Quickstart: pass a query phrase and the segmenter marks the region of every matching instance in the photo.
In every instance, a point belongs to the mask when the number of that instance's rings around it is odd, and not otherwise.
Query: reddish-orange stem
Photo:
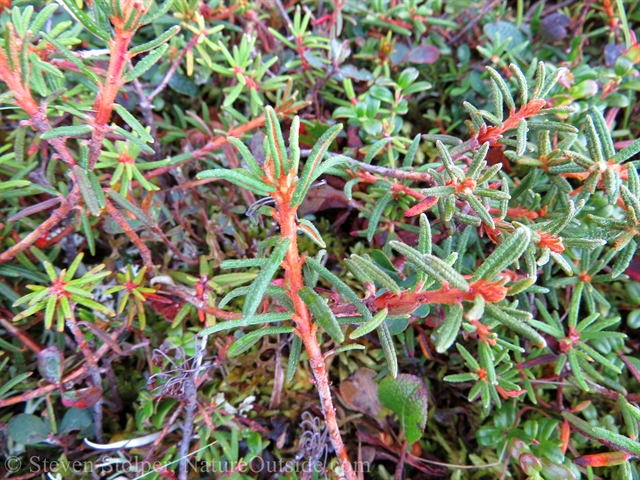
[[[344,444],[342,440],[331,395],[329,378],[324,359],[316,335],[317,327],[312,322],[306,305],[300,297],[298,293],[304,286],[302,270],[302,262],[299,256],[297,237],[298,225],[296,219],[297,207],[291,207],[292,187],[287,187],[287,175],[284,171],[279,180],[281,188],[273,195],[277,205],[276,221],[279,223],[282,237],[289,239],[290,243],[284,260],[285,278],[288,294],[295,307],[296,313],[294,319],[297,326],[297,331],[303,343],[308,354],[320,400],[325,422],[335,451],[340,461],[345,475],[348,480],[356,480],[356,476],[351,464]]]
[[[150,274],[156,271],[152,260],[151,253],[137,233],[135,232],[122,215],[109,200],[106,200],[105,205],[105,209],[110,216],[118,225],[130,239],[134,245],[138,248],[142,257],[144,265],[147,267]]]
[[[520,120],[533,116],[546,105],[546,101],[542,99],[535,99],[530,101],[518,111],[512,110],[509,117],[503,122],[502,126],[495,126],[489,127],[483,126],[477,134],[478,143],[481,145],[489,141],[492,146],[496,144],[502,136],[502,134],[508,130],[516,128]]]
[[[114,40],[110,42],[110,61],[104,85],[101,86],[95,101],[94,108],[97,111],[93,127],[91,140],[89,144],[89,168],[92,169],[97,161],[100,154],[102,143],[107,132],[106,125],[110,118],[115,100],[119,90],[123,84],[122,76],[125,66],[130,58],[128,51],[129,44],[133,36],[133,32],[116,25]]]
[[[387,292],[372,300],[372,307],[376,310],[388,309],[390,314],[396,315],[409,314],[424,304],[438,303],[439,304],[450,305],[466,301],[473,301],[478,296],[482,296],[484,300],[490,303],[495,303],[505,298],[507,291],[506,287],[503,286],[501,281],[493,282],[479,280],[470,284],[469,290],[465,292],[456,288],[443,287],[437,290],[421,292],[402,292],[398,294]]]
[[[30,247],[40,238],[47,234],[50,230],[67,217],[72,208],[76,205],[80,195],[79,189],[74,186],[74,188],[66,199],[63,200],[60,207],[54,211],[48,219],[41,224],[32,232],[27,235],[18,243],[4,252],[0,254],[0,264],[4,263],[12,259],[16,255]]]

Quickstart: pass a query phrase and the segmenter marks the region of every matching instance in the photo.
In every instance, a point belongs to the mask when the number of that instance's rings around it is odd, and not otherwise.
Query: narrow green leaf
[[[497,379],[495,369],[493,356],[492,355],[490,346],[485,342],[480,341],[478,347],[478,356],[479,362],[481,366],[486,372],[487,378],[487,382],[493,385],[497,385]]]
[[[259,195],[267,196],[276,190],[274,186],[266,184],[260,179],[246,170],[241,168],[231,170],[225,169],[217,169],[204,171],[197,174],[197,178],[201,179],[208,178],[216,178],[226,180],[233,184],[251,191]]]
[[[515,109],[516,106],[508,86],[503,78],[496,70],[491,67],[486,67],[487,70],[492,79],[496,82],[501,91],[505,103],[507,107],[511,110]]]
[[[298,335],[294,334],[290,349],[285,378],[285,383],[290,383],[293,379],[295,375],[297,367],[299,363],[302,345],[302,340]]]
[[[95,247],[95,238],[87,215],[85,211],[81,211],[80,214],[81,222],[81,226],[85,237],[87,241],[87,244],[91,255],[94,256],[96,252]]]
[[[463,313],[463,309],[461,305],[454,304],[456,305],[451,305],[443,323],[435,332],[436,338],[435,343],[436,351],[439,353],[443,353],[447,351],[455,341],[462,325]]]
[[[418,241],[418,249],[419,253],[424,254],[432,254],[432,239],[431,228],[430,223],[425,213],[420,215],[420,231]]]
[[[476,381],[478,378],[476,374],[468,373],[464,373],[462,374],[458,374],[448,375],[443,378],[444,381],[455,383],[463,383],[467,382]]]
[[[113,107],[123,120],[146,142],[153,143],[153,138],[140,123],[127,109],[120,105],[116,103],[114,103]],[[71,1],[75,0],[68,0]]]
[[[601,140],[604,153],[606,158],[610,159],[614,157],[616,153],[610,131],[602,114],[598,108],[592,106],[591,110],[592,118],[598,135]]]
[[[90,213],[95,216],[100,216],[101,212],[101,208],[99,204],[92,185],[83,168],[79,166],[76,166],[72,169],[78,183],[82,197]]]
[[[584,283],[580,282],[576,287],[571,297],[569,308],[568,317],[568,321],[567,325],[572,328],[575,328],[577,325],[577,320],[579,312],[582,295],[584,287]]]
[[[264,266],[267,262],[267,258],[254,258],[250,259],[246,259],[228,260],[223,261],[220,266],[223,269],[234,269],[241,268],[260,267]]]
[[[76,137],[91,133],[92,131],[92,127],[88,125],[80,125],[78,126],[69,126],[57,127],[47,131],[41,135],[41,139],[45,140],[49,140],[57,138],[66,137]]]
[[[472,193],[471,194],[462,196],[466,199],[473,211],[478,215],[484,224],[488,226],[491,229],[495,229],[495,224],[493,218],[482,202]]]
[[[592,429],[594,433],[596,438],[602,438],[621,447],[628,452],[636,455],[640,455],[640,442],[634,441],[628,438],[600,427],[593,427]]]
[[[394,343],[388,328],[387,324],[382,322],[377,329],[378,336],[384,353],[389,371],[392,377],[395,378],[398,376],[398,363]]]
[[[283,313],[270,313],[251,316],[253,317],[245,317],[234,320],[229,320],[218,323],[214,326],[203,329],[198,335],[203,336],[209,335],[223,331],[255,325],[260,325],[275,322],[284,321],[290,319],[292,314],[288,311]]]
[[[587,114],[586,119],[586,128],[585,132],[587,137],[587,144],[591,158],[596,162],[600,163],[606,161],[603,154],[603,150],[599,135],[598,134],[595,127],[594,122],[591,116]]]
[[[272,158],[274,161],[274,174],[276,178],[281,177],[281,171],[285,170],[285,169],[288,164],[288,158],[280,125],[275,111],[272,107],[268,106],[265,109],[265,121],[267,132],[267,137]]]
[[[367,348],[363,345],[357,344],[346,344],[348,345],[343,345],[333,350],[333,354],[336,354],[348,351],[355,350],[364,350]]]
[[[273,250],[268,262],[262,269],[252,284],[243,308],[243,317],[253,317],[261,303],[263,295],[285,256],[290,243],[289,238],[284,238]]]
[[[74,0],[61,0],[71,15],[82,24],[85,28],[98,37],[108,43],[111,41],[111,37],[109,33],[101,28],[81,9],[78,6]]]
[[[524,155],[526,150],[527,142],[527,130],[528,132],[527,124],[527,120],[521,119],[518,124],[517,129],[517,144],[516,155]]]
[[[141,208],[134,204],[114,190],[109,189],[107,193],[110,198],[121,207],[130,213],[134,215],[137,219],[148,227],[153,229],[156,226],[152,219],[149,218]]]
[[[259,164],[253,155],[243,142],[238,138],[232,137],[230,136],[226,138],[230,143],[236,147],[240,153],[247,164],[252,173],[258,178],[262,178],[265,176],[264,172]]]
[[[403,161],[403,167],[407,168],[412,167],[415,159],[416,154],[418,150],[422,136],[421,134],[417,134],[411,144]]]
[[[251,290],[251,286],[242,287],[236,288],[230,292],[222,299],[218,305],[218,308],[222,308],[226,306],[230,301],[237,297],[246,295]],[[269,285],[264,293],[273,296],[286,297],[286,291],[284,288],[271,285]],[[257,276],[257,274],[251,274],[252,276],[249,280],[254,280]]]
[[[378,155],[383,148],[394,139],[390,137],[381,139],[369,147],[365,156],[362,163],[370,164],[373,159]]]
[[[608,359],[591,347],[583,342],[581,342],[576,346],[594,360],[596,361],[606,368],[618,374],[621,374],[621,369],[614,364]],[[596,332],[599,334],[596,338],[605,339],[608,337],[607,333],[612,334],[613,338],[614,337],[620,338],[615,334],[623,335],[623,338],[627,336],[618,332]],[[589,335],[587,334],[583,334],[584,336]]]
[[[397,284],[388,274],[378,267],[372,262],[353,253],[350,257],[352,261],[372,279],[394,294],[400,294],[401,290]]]
[[[237,356],[249,349],[259,341],[263,337],[267,335],[284,334],[292,333],[294,329],[291,327],[267,327],[252,332],[235,341],[229,348],[227,353],[228,357],[232,358]]]
[[[307,265],[335,287],[353,303],[356,308],[364,318],[366,322],[372,318],[371,313],[358,297],[354,291],[336,276],[319,263],[316,259],[307,256],[305,263]]]
[[[454,287],[464,291],[469,291],[469,286],[465,279],[450,265],[439,258],[428,254],[421,255],[418,251],[398,241],[391,241],[390,246],[401,254],[423,271],[442,284],[449,284]]]
[[[58,4],[52,3],[43,8],[37,15],[31,24],[29,28],[35,35],[41,32],[46,22],[49,18],[58,8]]]
[[[173,0],[165,0],[154,13],[147,13],[142,19],[140,23],[143,25],[151,24],[161,17],[166,14],[173,5]],[[116,7],[120,8],[120,4],[116,3]],[[211,30],[209,30],[209,34],[215,33]]]
[[[141,60],[129,71],[123,76],[123,81],[127,83],[141,76],[153,66],[166,52],[168,48],[168,44],[165,43],[149,53]]]
[[[321,248],[326,248],[326,244],[322,238],[320,233],[312,222],[308,220],[304,219],[299,219],[298,222],[299,223],[297,231],[306,235],[310,238]]]
[[[180,32],[180,26],[174,25],[159,36],[155,39],[131,49],[128,51],[132,54],[136,54],[144,52],[149,51],[168,41],[170,39],[175,35]],[[72,2],[75,0],[67,0]]]
[[[587,384],[580,366],[577,355],[575,349],[571,348],[567,352],[567,356],[571,370],[573,374],[575,379],[580,387],[585,391],[589,391],[588,383]]]
[[[17,128],[15,132],[14,139],[14,154],[15,154],[14,158],[15,162],[19,164],[24,161],[25,143],[26,128]]]
[[[509,66],[509,68],[513,74],[518,84],[519,91],[520,95],[520,102],[522,106],[526,105],[528,101],[528,85],[526,77],[520,68],[516,64],[512,63]]]
[[[320,164],[324,155],[331,144],[343,128],[343,124],[336,124],[324,133],[313,147],[309,157],[306,162],[301,175],[297,183],[296,189],[292,198],[292,202],[291,206],[295,207],[300,205],[305,197],[313,181],[313,175],[315,171]]]
[[[522,321],[514,318],[495,305],[488,303],[485,306],[486,312],[491,316],[508,328],[532,341],[540,348],[544,348],[546,345],[545,339],[535,330],[530,326]]]
[[[40,33],[45,40],[53,45],[62,56],[78,68],[90,79],[96,84],[100,86],[101,81],[97,74],[83,63],[81,59],[72,53],[68,48],[52,37],[48,35],[41,30]]]
[[[27,180],[10,180],[5,182],[0,182],[0,190],[6,190],[19,188],[26,187],[32,184],[33,183]]]
[[[389,191],[376,201],[371,213],[367,230],[367,239],[370,243],[372,241],[379,223],[381,217],[385,209],[393,197]]]
[[[19,374],[10,380],[0,387],[0,399],[6,397],[8,393],[10,393],[12,388],[21,383],[25,381],[28,377],[32,375],[33,372],[27,372]]]
[[[384,322],[388,314],[388,309],[383,309],[378,312],[372,319],[358,327],[350,334],[349,339],[356,339],[361,337],[369,333],[380,326],[381,323]]]
[[[468,350],[462,345],[459,343],[455,345],[459,352],[468,364],[470,368],[474,371],[480,370],[480,366],[478,363]]]
[[[303,287],[298,293],[300,297],[305,303],[314,317],[315,323],[321,327],[336,341],[340,343],[344,342],[344,335],[333,313],[329,307],[326,301],[311,288],[307,287]]]
[[[290,156],[289,163],[287,166],[287,172],[293,172],[297,174],[298,172],[300,157],[299,135],[300,123],[300,118],[296,115],[291,123],[289,141]]]
[[[525,227],[519,227],[513,234],[503,239],[500,244],[478,269],[473,278],[473,282],[481,279],[492,280],[508,266],[519,258],[524,252],[528,246],[531,238],[531,233],[529,229]]]
[[[465,175],[463,171],[459,168],[454,165],[453,159],[449,151],[445,145],[441,141],[437,140],[435,143],[441,158],[442,162],[452,178],[457,178],[461,182],[465,180]]]
[[[614,278],[622,274],[629,266],[637,250],[637,245],[635,241],[631,240],[618,254],[612,268],[611,276]]]
[[[615,155],[611,159],[614,163],[619,164],[627,160],[637,154],[640,150],[640,138],[630,145],[626,147],[621,150]]]

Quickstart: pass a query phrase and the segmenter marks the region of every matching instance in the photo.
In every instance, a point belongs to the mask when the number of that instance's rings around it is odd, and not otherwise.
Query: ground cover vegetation
[[[0,474],[18,478],[232,478],[461,479],[526,478],[534,480],[638,478],[640,402],[640,178],[640,109],[638,105],[640,49],[634,30],[640,20],[638,1],[488,2],[416,0],[263,1],[141,0],[4,1],[0,1],[0,418]]]

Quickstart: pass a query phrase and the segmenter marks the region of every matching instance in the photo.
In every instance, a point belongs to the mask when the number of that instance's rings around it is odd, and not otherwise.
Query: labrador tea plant
[[[83,4],[64,0],[57,4],[3,7],[0,61],[5,146],[0,151],[1,242],[0,277],[2,344],[0,400],[0,454],[21,454],[30,446],[61,450],[65,462],[74,456],[78,438],[64,439],[73,430],[92,448],[157,459],[164,466],[148,475],[187,480],[193,459],[238,466],[223,475],[251,478],[245,467],[258,458],[282,458],[288,428],[265,424],[262,413],[284,411],[282,392],[316,388],[324,427],[307,411],[301,416],[306,448],[315,461],[331,449],[339,461],[325,466],[325,474],[353,480],[361,477],[363,450],[350,440],[349,431],[376,449],[375,460],[394,461],[398,480],[412,471],[460,479],[471,465],[505,476],[509,468],[534,480],[595,478],[593,468],[614,467],[619,478],[637,478],[633,460],[640,455],[638,393],[629,393],[630,378],[640,383],[640,366],[627,333],[637,328],[639,289],[629,279],[640,238],[640,182],[637,169],[640,141],[616,142],[615,114],[576,91],[561,94],[574,76],[568,69],[526,55],[525,45],[509,51],[506,40],[493,30],[507,22],[496,18],[485,46],[478,46],[482,67],[463,72],[479,84],[451,109],[464,118],[448,128],[432,108],[423,116],[439,125],[435,133],[404,122],[434,88],[447,88],[428,66],[449,48],[442,33],[459,27],[452,8],[429,1],[286,5],[275,1],[282,25],[261,6],[240,2],[97,0]],[[626,28],[627,47],[616,63],[613,89],[634,72],[636,42]],[[317,201],[325,194],[347,208],[330,226]],[[473,437],[448,442],[438,427],[471,428]],[[254,377],[273,381],[268,409]],[[200,89],[202,113],[181,109]],[[338,40],[340,34],[358,36],[356,63],[351,63],[350,39]],[[351,216],[355,227],[346,240],[337,229]],[[605,1],[610,28],[618,29],[615,10]],[[337,362],[340,385],[333,385],[332,360]],[[365,399],[346,393],[350,381]],[[457,426],[447,417],[470,415]],[[391,478],[381,465],[379,478]],[[360,414],[347,417],[343,406]]]

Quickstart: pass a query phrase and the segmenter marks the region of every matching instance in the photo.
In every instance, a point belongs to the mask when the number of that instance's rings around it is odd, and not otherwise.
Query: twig
[[[135,30],[131,31],[125,28],[124,24],[115,26],[115,36],[113,41],[109,43],[110,60],[104,84],[99,86],[99,92],[96,97],[94,107],[96,114],[93,126],[91,139],[89,143],[89,158],[88,167],[92,171],[100,155],[103,141],[108,130],[107,123],[110,119],[116,97],[124,82],[123,77],[124,68],[131,58],[128,49]],[[112,17],[113,22],[117,17]],[[118,23],[123,22],[119,18]]]
[[[1,316],[0,317],[0,324],[4,328],[11,334],[20,340],[23,345],[30,350],[35,354],[37,354],[45,348],[27,333],[16,327],[12,322]]]
[[[155,152],[154,157],[155,160],[159,160],[161,156],[160,144],[158,138],[158,129],[154,119],[152,111],[153,107],[150,101],[146,95],[142,86],[138,79],[134,79],[132,82],[133,87],[138,97],[138,104],[142,113],[146,123],[150,128],[150,134],[153,139],[153,143],[151,147]]]
[[[193,434],[193,429],[194,417],[197,403],[197,378],[200,368],[206,347],[208,336],[204,336],[196,348],[196,362],[191,374],[185,379],[185,383],[184,392],[187,402],[185,409],[185,418],[183,424],[183,437],[180,446],[179,456],[180,460],[179,465],[179,480],[188,480],[188,463],[189,447]]]
[[[184,49],[182,49],[177,57],[172,61],[171,65],[162,80],[154,90],[148,95],[148,101],[152,102],[154,98],[164,90],[175,73],[177,69],[187,53],[189,51],[195,47],[201,35],[207,35],[208,33],[206,29],[193,36]]]
[[[406,460],[407,452],[408,445],[406,439],[402,445],[401,453],[394,475],[394,480],[402,480],[404,471],[404,464]]]
[[[100,397],[94,406],[94,432],[97,442],[102,443],[102,405],[103,401],[102,396],[103,392],[102,381],[95,356],[87,344],[86,339],[84,335],[78,326],[72,313],[72,317],[66,319],[66,323],[83,355],[88,366],[88,370],[94,386],[100,389]]]
[[[480,13],[474,16],[457,35],[447,42],[447,45],[452,45],[459,41],[466,33],[468,31],[475,26],[478,21],[484,18],[487,13],[500,3],[500,0],[493,0],[484,6]]]
[[[149,461],[154,451],[162,441],[172,428],[183,409],[183,405],[178,405],[175,411],[170,418],[159,435],[153,443],[144,458],[145,462]]]
[[[135,246],[140,250],[144,265],[148,268],[150,274],[156,271],[154,266],[150,251],[142,240],[125,219],[122,215],[108,199],[105,200],[105,208],[110,216],[130,239]]]
[[[304,286],[302,270],[302,262],[299,256],[297,240],[297,228],[296,213],[297,209],[290,206],[291,201],[290,194],[283,198],[276,198],[278,214],[276,218],[279,222],[282,238],[288,238],[290,242],[284,261],[285,277],[288,288],[288,295],[294,304],[295,309],[294,320],[297,326],[297,331],[309,356],[309,362],[313,372],[316,387],[318,391],[324,418],[334,449],[348,480],[356,480],[356,475],[350,462],[346,448],[342,440],[331,395],[329,377],[316,334],[317,326],[312,323],[308,309],[298,293]]]
[[[226,143],[228,136],[240,137],[245,133],[254,129],[264,126],[265,122],[265,117],[262,113],[261,115],[245,124],[231,129],[225,134],[210,140],[201,148],[193,152],[190,158],[175,163],[170,165],[153,170],[144,175],[146,179],[154,178],[170,171],[173,169],[203,157],[220,148],[222,144]],[[301,103],[295,104],[291,99],[278,106],[276,111],[282,115],[286,115],[295,113],[300,109],[306,106],[306,103]],[[138,182],[132,182],[132,186],[136,186]]]
[[[636,380],[639,384],[640,382],[640,371],[636,366],[634,363],[632,363],[620,350],[616,352],[618,356],[623,362],[627,367],[632,375]]]
[[[275,3],[285,22],[286,27],[290,34],[293,35],[293,30],[292,32],[293,24],[293,23],[286,9],[283,5],[281,0],[274,0],[274,4]]]
[[[228,312],[211,306],[204,301],[198,298],[181,288],[177,286],[163,284],[164,289],[186,301],[200,310],[204,311],[206,313],[225,320],[229,320],[241,318],[242,314],[237,314],[232,312]]]
[[[364,163],[352,158],[343,156],[345,155],[329,153],[330,156],[338,156],[347,158],[350,165],[355,168],[366,172],[378,174],[386,177],[395,178],[401,180],[423,181],[429,184],[432,183],[432,177],[426,172],[418,172],[412,169],[403,170],[390,168],[374,165]],[[309,149],[305,149],[300,151],[301,156],[305,158],[309,156],[312,151]]]
[[[0,399],[0,408],[2,408],[43,396],[58,389],[56,384],[50,384],[12,397]],[[61,379],[60,383],[65,384],[73,382],[87,374],[89,367],[86,363],[68,374]],[[97,361],[108,352],[111,348],[109,344],[105,343],[94,353],[93,358]],[[123,324],[109,336],[115,341],[126,328]]]
[[[79,186],[76,184],[67,198],[61,200],[61,206],[53,212],[49,218],[38,226],[37,228],[26,236],[19,242],[4,252],[0,254],[0,264],[7,262],[16,256],[16,255],[32,246],[37,240],[44,236],[53,228],[66,218],[78,201],[80,196]]]

